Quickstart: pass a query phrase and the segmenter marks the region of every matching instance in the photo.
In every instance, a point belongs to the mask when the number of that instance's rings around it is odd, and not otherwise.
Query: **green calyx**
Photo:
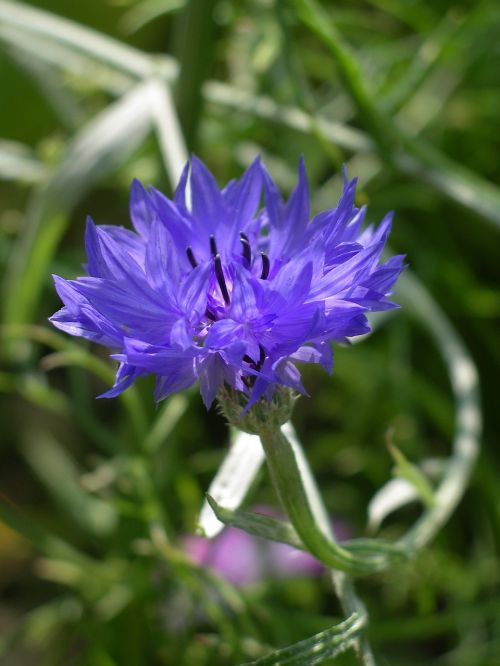
[[[228,423],[238,429],[252,434],[261,435],[265,432],[272,432],[279,428],[290,419],[296,399],[298,395],[290,389],[285,387],[278,386],[270,402],[263,397],[252,405],[247,412],[243,414],[248,398],[240,392],[225,386],[219,390],[217,397],[217,403],[220,413],[224,416]]]

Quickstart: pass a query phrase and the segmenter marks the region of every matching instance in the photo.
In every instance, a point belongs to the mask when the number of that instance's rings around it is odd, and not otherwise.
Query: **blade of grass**
[[[108,107],[78,133],[69,145],[65,156],[49,181],[36,194],[27,213],[25,227],[11,256],[6,277],[3,307],[3,316],[6,323],[23,323],[31,320],[43,285],[47,283],[50,262],[67,226],[69,212],[94,183],[120,165],[143,140],[151,126],[150,105],[150,84],[147,82],[139,85],[121,99]]]
[[[375,141],[381,157],[390,165],[421,180],[492,222],[496,227],[500,229],[500,190],[469,170],[458,165],[427,143],[421,137],[415,138],[408,135],[375,105],[367,89],[354,53],[345,43],[327,14],[315,0],[293,0],[298,16],[324,43],[329,50],[338,67],[346,88],[358,110],[360,117],[365,119]]]
[[[382,106],[384,113],[395,114],[412,98],[418,93],[421,87],[444,59],[452,44],[461,33],[466,22],[462,17],[458,18],[447,13],[441,21],[426,36],[420,47],[404,73],[383,99]]]
[[[479,452],[479,439],[481,431],[482,416],[479,401],[479,387],[477,369],[463,344],[444,314],[420,282],[407,271],[399,283],[399,302],[428,328],[447,365],[455,401],[455,415],[456,429],[454,438],[452,455],[447,463],[442,481],[434,492],[434,505],[426,510],[417,522],[398,543],[409,549],[421,548],[433,539],[455,509],[465,491]]]
[[[232,431],[232,444],[223,462],[209,487],[208,494],[218,503],[227,509],[236,509],[241,505],[263,464],[265,459],[262,447],[258,437],[247,433]],[[223,529],[224,524],[217,519],[208,499],[202,506],[198,523],[201,533],[208,538],[213,538]]]
[[[366,622],[356,611],[343,622],[314,636],[272,653],[248,664],[247,666],[282,666],[296,664],[300,666],[313,666],[326,660],[331,659],[351,648],[360,634]]]
[[[287,106],[278,104],[272,97],[264,95],[258,95],[235,87],[222,82],[209,80],[204,84],[203,91],[208,100],[214,104],[266,119],[304,133],[309,133],[315,121],[309,113],[295,106]],[[374,144],[368,135],[362,131],[339,122],[332,121],[318,116],[316,120],[316,126],[327,139],[341,147],[356,152],[369,152],[373,150]]]
[[[31,148],[20,143],[6,140],[0,140],[0,179],[25,183],[28,184],[36,184],[45,180],[50,172],[49,168],[38,159]]]
[[[85,86],[89,86],[88,73],[90,68],[93,72],[91,85],[104,90],[115,96],[122,95],[137,81],[138,77],[122,70],[114,68],[109,63],[98,60],[92,53],[88,53],[72,48],[71,44],[54,40],[41,34],[37,34],[0,22],[0,43],[8,54],[29,59],[35,59],[52,68],[60,75],[70,75],[65,79],[69,83],[73,81],[78,82]]]
[[[180,67],[175,89],[175,98],[185,138],[191,151],[195,146],[198,125],[204,101],[202,97],[201,87],[208,74],[212,63],[214,46],[213,41],[215,26],[213,15],[216,0],[191,0],[175,18],[175,36],[174,47]],[[195,43],[197,48],[192,48]]]
[[[408,137],[398,129],[397,136],[390,137],[391,130],[396,131],[391,119],[372,106],[370,97],[364,88],[359,68],[351,52],[337,38],[337,31],[332,32],[329,17],[322,11],[318,14],[318,5],[310,0],[296,0],[299,15],[320,38],[326,41],[341,66],[347,86],[362,112],[366,113],[384,159],[403,173],[416,178],[500,228],[500,192],[497,187],[470,171],[458,165],[427,145],[421,138]],[[166,56],[149,56],[108,37],[40,10],[18,5],[7,0],[0,0],[0,21],[26,35],[41,37],[65,47],[70,54],[82,53],[123,73],[136,78],[156,75],[172,83],[179,73],[176,61]],[[365,132],[319,117],[315,119],[301,109],[279,106],[270,98],[254,95],[217,81],[207,81],[203,87],[203,93],[211,102],[272,120],[307,133],[314,127],[340,146],[359,152],[370,151],[375,147],[371,139]],[[36,55],[43,58],[44,49],[40,49]],[[0,38],[5,37],[0,24]],[[393,144],[398,150],[388,150]],[[401,144],[406,149],[401,152]]]
[[[44,358],[41,363],[43,369],[48,370],[56,367],[73,366],[80,367],[102,380],[107,386],[114,382],[114,368],[83,347],[55,331],[41,326],[31,325],[10,325],[8,326],[0,326],[0,338],[4,343],[14,340],[18,342],[28,340],[36,342],[55,350],[55,353]],[[129,420],[132,430],[138,442],[143,442],[147,429],[147,425],[143,407],[136,387],[132,386],[117,398],[123,403],[125,417]],[[7,348],[8,344],[4,344],[3,349]]]
[[[42,368],[47,371],[59,367],[77,366],[85,369],[99,378],[109,386],[114,383],[115,373],[113,367],[80,346],[73,345],[66,350],[51,354],[42,360]],[[132,386],[118,396],[125,408],[125,412],[134,433],[137,446],[141,447],[147,432],[147,422],[142,402],[138,391]]]
[[[142,0],[133,5],[127,13],[123,17],[121,21],[124,30],[129,33],[135,32],[151,22],[157,18],[166,14],[171,13],[183,8],[188,0]]]
[[[78,565],[85,566],[89,564],[92,560],[59,537],[51,534],[50,532],[41,527],[38,523],[22,513],[4,496],[0,494],[0,520],[6,524],[11,529],[26,539],[42,553],[50,557],[63,559]]]
[[[79,483],[80,473],[75,463],[65,449],[54,439],[46,433],[37,431],[26,434],[26,441],[22,448],[23,453],[34,473],[69,516],[83,529],[91,534],[100,537],[108,535],[115,529],[118,517],[111,504],[94,497],[82,489]]]
[[[108,36],[103,35],[96,31],[46,11],[23,4],[4,0],[0,0],[0,22],[4,25],[16,28],[27,34],[36,35],[63,45],[74,51],[78,51],[92,56],[98,60],[124,72],[131,74],[140,79],[147,78],[155,73],[155,62],[153,58]],[[161,67],[166,71],[172,69],[171,62],[161,59]]]
[[[366,123],[378,147],[381,154],[387,162],[391,163],[395,139],[386,120],[377,107],[373,104],[371,95],[366,88],[360,68],[354,56],[331,21],[327,13],[313,0],[294,0],[294,6],[301,21],[306,25],[325,43],[337,64],[340,77],[351,96],[361,116]]]
[[[58,78],[57,72],[49,65],[39,58],[34,58],[23,49],[17,49],[13,47],[9,49],[11,56],[29,75],[44,95],[54,110],[63,126],[73,132],[85,122],[85,113],[77,97],[65,83]]]
[[[157,78],[150,81],[151,114],[164,163],[172,188],[176,187],[185,164],[188,158],[188,154],[178,115],[174,106],[173,100],[169,85]]]
[[[144,451],[149,455],[155,455],[167,441],[170,434],[186,412],[189,402],[187,396],[183,394],[176,394],[166,400],[160,409],[156,418],[147,436],[144,441]]]

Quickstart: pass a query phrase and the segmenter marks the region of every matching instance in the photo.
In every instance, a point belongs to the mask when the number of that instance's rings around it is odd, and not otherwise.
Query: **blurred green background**
[[[128,225],[128,187],[133,176],[170,194],[178,168],[179,121],[188,147],[205,161],[222,184],[240,173],[259,152],[285,193],[293,187],[299,154],[305,154],[315,212],[335,205],[341,188],[340,166],[359,177],[358,203],[369,203],[369,220],[378,221],[388,209],[396,212],[391,250],[406,253],[411,270],[445,312],[466,345],[480,372],[484,426],[481,456],[464,500],[437,540],[412,562],[358,583],[371,616],[369,636],[381,665],[496,666],[500,663],[498,394],[500,278],[500,6],[497,0],[366,0],[313,3],[308,0],[90,0],[78,3],[46,0],[30,4],[0,1],[0,267],[2,272],[0,402],[0,496],[4,521],[0,523],[0,662],[10,665],[236,664],[329,627],[342,615],[328,579],[267,580],[242,590],[226,589],[185,562],[180,549],[167,547],[161,567],[151,548],[157,521],[178,537],[194,531],[203,496],[227,449],[226,426],[213,410],[206,414],[196,390],[157,409],[147,379],[115,401],[94,400],[112,382],[113,370],[104,351],[56,334],[46,320],[59,306],[49,274],[72,277],[82,273],[84,216],[91,214],[97,223]],[[391,476],[392,463],[384,441],[390,428],[398,446],[412,462],[448,456],[453,434],[454,407],[446,368],[425,327],[404,307],[363,344],[337,349],[335,375],[330,378],[311,368],[303,373],[312,398],[299,400],[294,418],[329,508],[356,535],[366,534],[366,510],[371,497]],[[416,504],[395,513],[380,532],[393,539],[420,514]],[[276,504],[265,473],[251,494],[250,503]],[[351,654],[334,663],[354,664]],[[150,442],[146,459],[139,444]]]

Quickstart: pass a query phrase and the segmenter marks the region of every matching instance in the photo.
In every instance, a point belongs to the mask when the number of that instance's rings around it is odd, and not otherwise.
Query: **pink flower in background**
[[[283,543],[268,541],[232,527],[226,527],[216,538],[210,539],[194,535],[184,536],[182,543],[184,550],[196,564],[209,568],[236,586],[246,586],[270,580],[319,576],[324,572],[324,566],[313,556]],[[341,540],[348,538],[348,528],[343,524],[335,521],[335,531]],[[258,507],[254,509],[259,513],[276,517],[276,513],[268,507]]]

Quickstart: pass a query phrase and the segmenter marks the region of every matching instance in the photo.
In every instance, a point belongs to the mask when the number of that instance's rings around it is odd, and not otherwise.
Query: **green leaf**
[[[493,223],[496,227],[500,229],[500,189],[448,158],[421,137],[414,138],[382,111],[373,100],[374,96],[370,92],[362,75],[357,57],[339,32],[322,6],[314,0],[293,0],[298,16],[326,46],[337,66],[345,87],[357,109],[359,116],[363,118],[376,143],[379,153],[387,164],[415,177]]]
[[[330,568],[358,575],[371,573],[385,569],[390,565],[392,554],[384,551],[368,552],[360,554],[347,550],[336,540],[307,460],[290,424],[286,424],[281,430],[269,428],[264,423],[260,435],[273,484],[292,524],[308,551]]]
[[[49,168],[38,159],[31,148],[22,144],[16,142],[4,140],[0,140],[0,179],[20,182],[28,184],[37,184],[45,180],[48,176],[50,172]]]
[[[146,454],[153,455],[159,451],[161,447],[167,443],[169,436],[185,413],[189,404],[188,396],[182,393],[171,396],[168,400],[164,401],[153,424],[144,441],[143,447]]]
[[[398,280],[397,300],[429,330],[447,365],[455,402],[455,413],[456,429],[454,437],[452,454],[446,464],[442,480],[434,492],[434,505],[428,508],[417,522],[399,542],[403,546],[412,549],[421,548],[433,538],[455,509],[466,488],[479,452],[479,440],[482,424],[482,418],[479,400],[479,386],[477,369],[466,348],[443,312],[425,288],[411,272],[407,271]]]
[[[3,304],[4,319],[6,323],[21,323],[31,321],[42,287],[46,284],[49,265],[68,224],[70,211],[93,185],[120,165],[142,142],[151,126],[150,105],[150,84],[147,82],[139,85],[121,99],[107,108],[77,134],[70,144],[63,159],[45,186],[38,191],[28,211],[24,229],[12,253],[5,282],[5,296]]]
[[[278,542],[285,543],[300,550],[306,550],[304,545],[293,526],[286,522],[264,515],[252,512],[236,511],[232,511],[220,505],[211,495],[207,494],[207,501],[219,521],[226,525],[230,525],[255,536]]]
[[[307,549],[294,528],[290,523],[254,512],[232,511],[218,504],[211,496],[207,494],[207,501],[219,521],[226,525],[235,527],[255,536],[274,541],[287,544],[297,549],[307,552]],[[400,559],[406,559],[407,555],[405,550],[396,544],[376,539],[354,539],[340,543],[345,551],[357,554],[390,556]]]
[[[253,435],[239,431],[232,430],[231,436],[232,444],[223,462],[209,487],[207,498],[201,510],[198,524],[200,532],[208,538],[213,538],[222,530],[224,521],[214,517],[215,506],[229,510],[237,509],[242,503],[262,466],[265,458],[259,438]]]
[[[435,501],[434,492],[432,487],[428,480],[419,468],[415,465],[409,462],[404,455],[392,441],[388,441],[388,447],[391,455],[396,464],[393,471],[394,475],[408,482],[415,490],[424,503],[429,507],[435,506]]]
[[[130,10],[124,15],[121,22],[125,31],[131,33],[136,31],[143,27],[157,18],[166,14],[172,13],[181,9],[186,5],[187,0],[141,0],[132,6]]]
[[[343,622],[314,636],[272,653],[248,664],[247,666],[281,666],[297,664],[299,666],[313,666],[324,661],[335,657],[353,647],[366,622],[358,613],[354,612]]]
[[[2,27],[13,28],[24,33],[28,40],[31,36],[42,37],[49,41],[60,44],[75,52],[82,52],[118,69],[134,75],[140,79],[151,76],[154,72],[153,59],[140,51],[102,34],[64,18],[31,6],[6,0],[0,0],[0,23]]]
[[[0,499],[0,520],[5,523],[8,527],[26,539],[43,554],[50,557],[68,561],[80,566],[87,566],[92,561],[87,556],[59,537],[52,534],[23,513],[9,502],[8,498],[3,495]]]
[[[72,458],[58,442],[44,433],[34,432],[27,435],[27,440],[23,447],[23,452],[29,464],[39,479],[55,499],[63,510],[67,512],[74,522],[87,532],[100,537],[108,535],[113,532],[117,524],[118,516],[112,505],[91,495],[82,489],[79,480],[81,474]]]

